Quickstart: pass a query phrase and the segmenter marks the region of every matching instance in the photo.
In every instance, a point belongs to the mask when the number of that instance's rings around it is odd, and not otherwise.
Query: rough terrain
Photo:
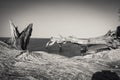
[[[119,77],[120,75],[119,71],[120,71],[119,67],[120,67],[119,63],[120,59],[120,49],[113,50],[109,51],[105,51],[94,54],[87,55],[83,57],[81,56],[77,56],[70,58],[69,58],[55,54],[50,54],[46,52],[38,51],[30,52],[28,51],[16,50],[3,42],[0,42],[0,79],[5,80],[91,80],[93,74],[99,71],[106,70],[114,72],[116,72]]]

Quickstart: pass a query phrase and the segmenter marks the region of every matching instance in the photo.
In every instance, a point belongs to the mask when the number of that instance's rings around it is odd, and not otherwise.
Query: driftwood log
[[[79,51],[81,55],[81,52],[88,53],[93,53],[102,51],[107,50],[118,49],[120,46],[120,26],[118,26],[115,31],[112,31],[110,30],[105,34],[104,35],[92,38],[78,38],[73,36],[63,37],[60,36],[56,37],[51,37],[49,41],[48,41],[46,45],[46,50],[47,48],[48,52],[53,52],[53,54],[55,50],[56,51],[62,54],[64,51],[66,54],[65,50],[67,46],[68,50],[67,48],[68,53],[71,53],[72,51],[72,55],[74,52],[74,54]],[[73,47],[71,50],[70,47],[72,46],[76,46],[77,47]],[[72,43],[69,45],[68,47],[68,43]],[[75,49],[77,48],[78,50]],[[82,50],[84,51],[81,51]]]
[[[29,42],[32,31],[32,28],[33,24],[29,24],[22,32],[19,32],[18,28],[12,21],[8,21],[10,22],[11,34],[10,44],[15,48],[21,50],[26,50]]]
[[[77,56],[69,58],[68,57],[52,54],[46,53],[48,52],[39,51],[27,52],[23,52],[23,54],[20,53],[22,52],[21,50],[11,49],[9,45],[5,44],[5,43],[0,41],[0,80],[120,80],[118,77],[120,77],[120,49],[113,50],[109,51],[100,52],[95,54],[91,54],[81,57],[82,56]]]

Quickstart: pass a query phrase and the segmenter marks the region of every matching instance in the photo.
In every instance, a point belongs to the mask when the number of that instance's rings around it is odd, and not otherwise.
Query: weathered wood
[[[92,45],[95,49],[92,49],[92,51],[95,51],[96,52],[106,50],[116,49],[119,48],[120,44],[120,38],[119,40],[120,36],[120,29],[119,25],[115,31],[113,31],[109,30],[106,34],[98,37],[90,38],[79,38],[72,36],[64,37],[60,36],[56,37],[51,37],[47,44],[46,45],[46,49],[47,49],[50,48],[51,50],[52,52],[52,48],[49,47],[53,47],[52,46],[54,47],[54,44],[62,45],[66,45],[68,42],[74,44],[79,45],[77,46],[81,46],[82,44],[83,48],[86,47],[85,52],[87,52],[91,51],[91,50],[88,49],[91,48]],[[63,46],[59,46],[59,52],[64,52]],[[102,45],[104,46],[99,46]]]
[[[96,80],[97,76],[96,76],[97,74],[95,73],[100,72],[109,71],[116,72],[119,77],[120,75],[120,49],[113,50],[109,51],[100,52],[96,54],[91,54],[81,57],[82,56],[77,56],[70,58],[58,55],[46,53],[46,52],[39,51],[29,52],[23,52],[23,54],[21,54],[21,52],[22,51],[9,48],[8,49],[8,45],[0,41],[0,80]],[[110,80],[109,78],[114,77],[114,75],[106,76],[106,74],[99,74],[97,75],[101,78],[106,78],[104,79],[99,79],[102,80]],[[114,79],[110,79],[113,80],[120,80],[115,78]],[[17,58],[16,56],[17,54]]]
[[[29,24],[21,33],[18,31],[18,27],[16,27],[12,21],[8,21],[10,22],[11,34],[11,42],[10,42],[12,46],[16,48],[16,49],[25,50],[26,50],[29,42],[32,31],[32,28],[33,24]]]

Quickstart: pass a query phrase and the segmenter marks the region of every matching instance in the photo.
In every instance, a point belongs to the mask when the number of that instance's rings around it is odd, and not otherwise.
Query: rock
[[[47,47],[48,52],[50,53],[54,53],[58,54],[69,57],[77,56],[84,55],[84,54],[86,51],[86,46],[81,46],[83,45],[74,44],[69,42],[65,44],[62,44],[62,48],[61,46],[62,50],[63,51],[59,52],[60,48],[58,44],[56,43],[53,45],[49,47]]]
[[[91,80],[120,80],[120,77],[114,72],[112,72],[107,70],[105,71],[106,70],[103,71],[94,73]]]
[[[116,37],[119,38],[120,38],[120,26],[118,26],[116,32]]]

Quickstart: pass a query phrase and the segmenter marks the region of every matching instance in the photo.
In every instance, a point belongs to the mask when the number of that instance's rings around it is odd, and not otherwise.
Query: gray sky
[[[67,36],[71,35],[82,38],[94,37],[99,36],[104,34],[110,29],[114,30],[119,25],[120,25],[118,10],[120,7],[120,1],[118,0],[84,0],[74,1],[76,0],[70,1],[39,1],[35,0],[31,1],[28,0],[24,1],[20,0],[14,1],[4,1],[4,0],[0,2],[0,18],[0,37],[8,37],[10,36],[10,32],[9,19],[12,19],[13,21],[18,27],[20,31],[24,29],[29,23],[33,23],[33,30],[32,37],[43,38],[47,38],[52,36],[56,36],[60,34],[60,35]]]

